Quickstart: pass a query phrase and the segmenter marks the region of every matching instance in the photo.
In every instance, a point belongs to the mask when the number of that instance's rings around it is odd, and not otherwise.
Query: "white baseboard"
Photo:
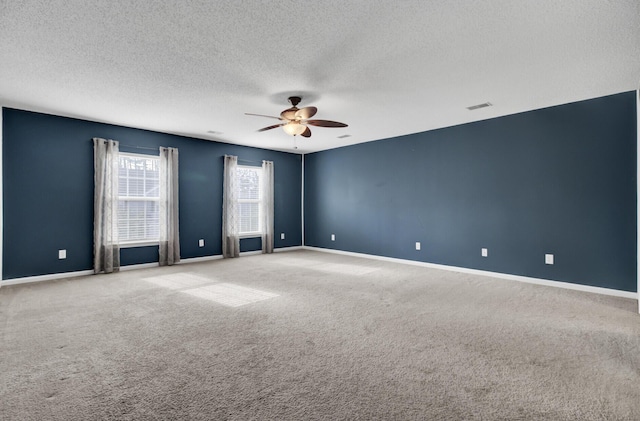
[[[221,255],[214,255],[212,256],[207,256],[192,258],[181,259],[179,264],[186,263],[190,263],[207,261],[223,259],[224,257]],[[291,246],[293,247],[274,248],[274,253],[281,252],[285,252],[303,249],[303,246]],[[253,251],[241,252],[239,256],[248,256],[262,254],[262,250],[257,250]]]
[[[638,294],[636,293],[606,288],[589,286],[558,281],[507,274],[431,263],[351,252],[307,246],[295,246],[275,249],[274,252],[286,252],[304,249],[370,259],[452,271],[534,284],[588,292],[633,299],[638,299]],[[5,286],[37,282],[92,275],[94,270],[84,270],[86,271],[69,272],[25,277],[0,281],[0,286]],[[215,255],[183,259],[178,264],[185,264],[223,259],[222,255]],[[119,270],[126,271],[154,267],[158,267],[158,262],[123,266]],[[241,256],[261,254],[261,251],[241,252]]]
[[[634,299],[638,299],[637,293],[606,288],[589,286],[558,281],[495,272],[459,267],[431,263],[380,256],[330,249],[307,246],[303,246],[304,249],[336,254],[404,264],[472,274],[477,275],[510,280],[514,281],[555,287],[574,290],[613,296]]]
[[[94,274],[93,270],[84,270],[86,271],[68,272],[24,277],[0,281],[0,286],[5,286],[45,281],[67,278],[85,276]],[[213,255],[211,256],[206,256],[181,259],[178,264],[186,264],[224,259],[222,255]],[[122,266],[120,268],[120,272],[141,269],[155,267],[159,266],[157,262],[148,263]],[[294,246],[274,249],[274,252],[284,252],[302,249],[302,246]],[[239,256],[247,256],[261,254],[261,250],[256,251],[242,252]]]
[[[25,277],[5,280],[2,280],[0,283],[3,286],[22,284],[29,283],[45,281],[68,278],[91,275],[95,272],[92,270],[84,270],[86,271],[69,272]]]
[[[181,259],[179,263],[177,264],[184,264],[209,261],[216,260],[224,259],[222,255],[213,255],[211,256],[206,256],[190,258]]]
[[[292,247],[288,247],[276,248],[274,249],[274,253],[281,252],[288,252],[290,251],[301,250],[305,248],[302,246],[290,246]]]

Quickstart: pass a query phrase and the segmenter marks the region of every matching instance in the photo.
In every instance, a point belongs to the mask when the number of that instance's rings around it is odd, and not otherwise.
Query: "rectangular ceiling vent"
[[[347,138],[352,136],[348,134],[346,134],[344,135],[339,136],[336,138],[342,139]]]
[[[489,102],[487,102],[485,103],[479,104],[467,107],[468,110],[474,110],[483,108],[492,106],[493,105]]]

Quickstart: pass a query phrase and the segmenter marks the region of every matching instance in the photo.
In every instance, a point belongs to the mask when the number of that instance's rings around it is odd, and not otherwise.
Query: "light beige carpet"
[[[640,420],[640,322],[636,301],[463,274],[308,251],[296,251],[31,284],[0,288],[0,420],[192,419],[197,420],[542,420]]]

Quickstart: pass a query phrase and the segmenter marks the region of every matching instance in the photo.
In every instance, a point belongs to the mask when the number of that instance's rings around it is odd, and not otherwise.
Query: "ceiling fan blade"
[[[299,110],[295,107],[293,107],[285,110],[280,114],[280,118],[284,120],[295,120],[296,112]]]
[[[245,115],[256,116],[271,118],[272,118],[276,119],[281,120],[281,118],[273,116],[263,115],[261,114],[245,113]]]
[[[258,130],[258,132],[261,132],[273,129],[279,127],[283,126],[285,124],[283,123],[284,124],[279,124],[266,127]]]
[[[295,112],[295,118],[299,120],[303,119],[304,120],[308,119],[314,116],[317,112],[317,108],[315,107],[309,106],[311,107],[305,107]]]
[[[302,134],[301,132],[301,136],[309,138],[310,136],[311,138],[311,132],[309,128],[307,126],[306,129]]]
[[[324,127],[348,127],[348,125],[343,123],[333,121],[325,120],[308,120],[303,123],[308,124],[315,126]]]

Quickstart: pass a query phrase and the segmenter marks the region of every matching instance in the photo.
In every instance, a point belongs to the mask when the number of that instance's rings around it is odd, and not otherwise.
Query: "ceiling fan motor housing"
[[[289,102],[291,103],[293,107],[296,107],[300,102],[302,98],[297,96],[293,96],[288,98]]]

